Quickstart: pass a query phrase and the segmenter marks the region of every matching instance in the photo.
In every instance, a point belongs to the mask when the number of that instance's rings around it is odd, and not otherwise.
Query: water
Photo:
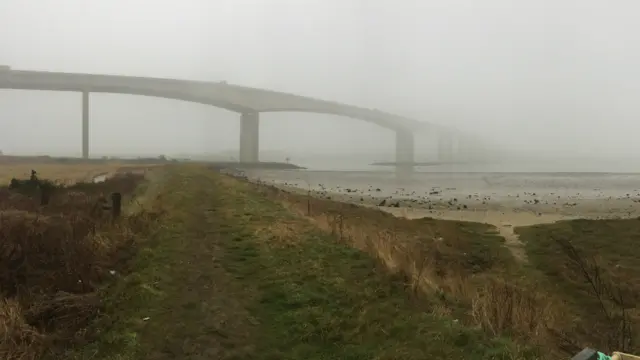
[[[516,161],[499,161],[480,163],[431,166],[427,167],[415,167],[415,172],[454,172],[459,173],[472,172],[493,173],[497,172],[512,173],[634,173],[640,173],[640,160],[632,157],[622,158],[612,157],[600,159],[594,158],[557,159],[552,158],[543,160],[537,159],[532,159]],[[292,157],[291,162],[311,170],[336,171],[362,171],[393,172],[395,168],[384,166],[374,166],[369,164],[378,161],[393,161],[393,156],[352,155],[346,154],[342,155],[304,155]],[[265,161],[283,161],[275,159],[261,159]]]
[[[102,174],[95,176],[93,179],[93,183],[98,183],[105,182],[107,178],[107,174]]]

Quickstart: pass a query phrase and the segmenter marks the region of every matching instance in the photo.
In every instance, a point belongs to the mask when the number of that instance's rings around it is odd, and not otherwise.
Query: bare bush
[[[116,191],[129,194],[143,178],[140,174],[115,177],[99,184],[79,184],[69,187],[56,187],[49,202],[43,205],[38,199],[38,194],[26,191],[19,192],[4,188],[0,190],[0,318],[0,358],[22,360],[38,359],[45,351],[51,351],[58,343],[77,339],[99,312],[101,303],[96,291],[98,285],[111,278],[113,269],[121,267],[135,249],[136,237],[143,232],[148,231],[158,215],[143,211],[113,219],[103,207],[105,194]]]
[[[589,294],[599,306],[600,311],[603,321],[596,321],[598,332],[606,341],[607,350],[629,352],[633,350],[634,341],[636,337],[627,308],[629,304],[625,302],[623,289],[612,281],[605,270],[598,262],[594,256],[590,256],[573,245],[569,240],[562,238],[554,238],[556,242],[570,261],[571,266],[581,277],[589,290]]]

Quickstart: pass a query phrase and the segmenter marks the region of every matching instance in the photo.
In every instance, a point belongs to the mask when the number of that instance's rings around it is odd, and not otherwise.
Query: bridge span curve
[[[127,94],[167,98],[206,104],[241,113],[248,112],[270,112],[283,111],[324,113],[360,119],[393,130],[421,131],[428,127],[440,127],[440,126],[377,110],[348,105],[340,103],[276,91],[230,84],[223,82],[213,82],[130,76],[17,70],[5,70],[0,78],[0,88],[11,89],[86,92]]]
[[[115,93],[159,97],[199,103],[213,106],[241,113],[240,161],[251,162],[258,161],[259,128],[258,113],[263,112],[305,112],[329,114],[363,120],[396,132],[396,164],[412,164],[414,160],[414,134],[428,130],[436,132],[442,136],[451,137],[455,130],[441,125],[420,121],[378,110],[354,106],[287,93],[218,82],[199,81],[131,76],[37,71],[14,70],[6,66],[0,66],[0,89],[13,89],[81,92],[83,96],[83,157],[89,157],[88,132],[89,123],[88,116],[88,94],[93,92],[98,93]]]

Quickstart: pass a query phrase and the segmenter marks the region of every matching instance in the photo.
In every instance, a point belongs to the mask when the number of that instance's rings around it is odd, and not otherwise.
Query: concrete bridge
[[[396,163],[398,167],[413,168],[414,158],[414,134],[428,130],[439,135],[439,147],[438,161],[452,161],[454,154],[453,131],[442,126],[419,121],[377,110],[359,107],[280,92],[228,84],[224,82],[211,82],[156,78],[108,75],[13,70],[7,66],[0,66],[0,88],[12,89],[80,92],[82,96],[82,157],[89,158],[89,93],[112,93],[148,96],[174,99],[205,104],[240,113],[240,162],[259,162],[259,112],[307,112],[337,115],[358,119],[375,124],[395,132],[396,136]]]

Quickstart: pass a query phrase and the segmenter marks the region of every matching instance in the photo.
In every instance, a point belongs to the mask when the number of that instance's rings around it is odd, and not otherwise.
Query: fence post
[[[48,204],[50,200],[52,189],[48,186],[42,186],[40,187],[41,193],[41,203],[40,201],[41,206],[43,206],[48,205]]]
[[[120,216],[121,212],[121,203],[122,197],[121,193],[117,192],[113,192],[111,196],[112,204],[112,215],[114,219],[118,218]]]

